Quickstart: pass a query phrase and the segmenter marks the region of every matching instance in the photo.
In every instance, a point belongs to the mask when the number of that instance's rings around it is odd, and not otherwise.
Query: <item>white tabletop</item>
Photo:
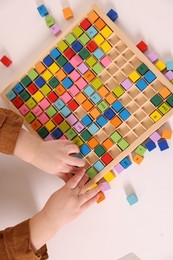
[[[95,205],[72,223],[65,227],[48,245],[51,260],[114,260],[131,251],[143,260],[173,260],[173,248],[172,244],[173,238],[173,173],[171,168],[173,155],[172,150],[172,142],[169,142],[171,148],[161,153],[158,148],[150,154],[146,154],[145,159],[140,166],[134,164],[115,179],[111,184],[111,190],[106,193],[106,199],[103,203]],[[34,1],[18,0],[0,0],[0,48],[5,48],[13,61],[13,65],[7,69],[0,66],[0,92],[33,62],[54,39],[46,27],[43,19],[38,15]],[[0,155],[1,164],[0,177],[0,229],[13,225],[35,214],[44,204],[50,195],[64,183],[56,177],[50,176],[12,156]],[[161,59],[166,61],[173,58],[173,34],[171,29],[173,22],[173,0],[155,0],[149,1],[127,0],[105,1],[96,1],[106,13],[111,7],[116,9],[119,15],[118,24],[123,31],[136,43],[143,39],[149,44],[150,49],[159,53]],[[63,30],[73,21],[65,21],[62,15],[60,0],[48,0],[45,3]],[[92,4],[92,0],[83,1],[74,0],[70,3],[75,15],[75,19]],[[126,200],[125,188],[131,185],[140,200],[136,205],[130,207]],[[168,122],[172,127],[173,119]],[[5,106],[1,99],[0,105]]]

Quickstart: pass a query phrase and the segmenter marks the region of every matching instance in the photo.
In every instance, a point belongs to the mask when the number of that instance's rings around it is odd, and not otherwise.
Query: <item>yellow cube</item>
[[[102,50],[106,53],[112,48],[110,44],[106,41],[102,43],[101,46]]]
[[[131,81],[135,83],[139,78],[140,80],[140,76],[137,71],[133,71],[129,76],[129,77],[131,80]]]
[[[96,45],[99,45],[104,42],[104,38],[101,36],[103,35],[97,34],[94,38],[93,40],[98,44]]]
[[[156,109],[154,112],[150,114],[150,118],[155,122],[156,122],[163,117],[162,116]]]
[[[46,127],[48,131],[52,131],[55,127],[55,124],[50,120],[45,124],[45,128]]]
[[[111,182],[116,176],[110,171],[104,175],[104,178],[107,182]]]
[[[112,33],[112,31],[107,25],[101,30],[101,34],[105,37],[103,38],[108,38]]]
[[[159,61],[155,63],[155,65],[159,70],[160,71],[164,71],[162,70],[166,69],[166,65],[163,61],[159,60]]]
[[[42,75],[42,76],[45,81],[49,81],[52,76],[53,76],[49,70],[46,70]]]
[[[33,97],[36,102],[40,102],[44,97],[44,95],[39,91],[37,91],[33,96]]]
[[[50,70],[52,74],[54,74],[59,71],[60,68],[59,67],[56,63],[54,63],[49,67],[49,71]]]

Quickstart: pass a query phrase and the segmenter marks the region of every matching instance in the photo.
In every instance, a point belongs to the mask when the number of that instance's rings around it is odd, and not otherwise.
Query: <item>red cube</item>
[[[12,62],[5,54],[0,60],[4,66],[9,67],[11,64]]]
[[[141,41],[136,45],[140,51],[144,53],[148,48],[148,45],[143,41]]]

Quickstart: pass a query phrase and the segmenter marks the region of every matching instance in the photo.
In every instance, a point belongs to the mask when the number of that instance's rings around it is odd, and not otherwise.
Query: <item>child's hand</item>
[[[55,140],[53,141],[45,142],[41,141],[40,144],[35,151],[31,160],[30,163],[48,173],[57,175],[66,181],[68,180],[67,173],[69,173],[73,171],[74,166],[80,167],[84,167],[85,163],[83,160],[75,157],[72,155],[79,153],[79,148],[70,141],[60,140]]]
[[[87,181],[88,177],[85,173],[85,169],[78,169],[75,175],[59,190],[54,193],[49,199],[44,207],[41,212],[40,212],[31,219],[30,224],[31,236],[31,240],[33,247],[37,250],[56,234],[59,230],[62,227],[77,217],[85,210],[95,203],[99,197],[98,192],[100,192],[102,188],[102,184],[98,185],[94,188],[81,195],[80,194],[81,189]]]
[[[19,135],[14,152],[14,154],[23,160],[28,162],[32,164],[38,168],[48,173],[52,174],[57,175],[65,181],[69,180],[68,175],[73,170],[74,166],[80,167],[84,167],[85,163],[83,160],[75,157],[72,155],[79,153],[79,148],[70,141],[57,140],[45,142],[39,138],[34,136],[26,130],[22,129]]]

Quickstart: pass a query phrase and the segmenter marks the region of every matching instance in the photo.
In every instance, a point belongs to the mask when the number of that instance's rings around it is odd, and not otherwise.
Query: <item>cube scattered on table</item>
[[[130,206],[131,206],[137,203],[138,202],[138,198],[136,194],[134,193],[132,194],[130,194],[127,198],[127,200]]]

